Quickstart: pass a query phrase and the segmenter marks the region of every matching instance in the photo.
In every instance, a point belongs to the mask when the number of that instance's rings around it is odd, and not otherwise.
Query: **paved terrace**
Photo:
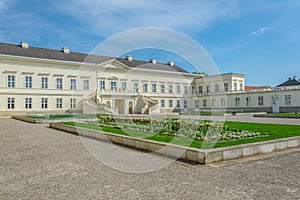
[[[111,169],[95,159],[87,150],[78,136],[51,129],[43,124],[32,124],[10,119],[0,119],[0,145],[1,149],[0,172],[0,199],[120,199],[240,199],[298,199],[300,195],[300,148],[253,158],[244,159],[207,166],[195,165],[179,162],[174,162],[162,169],[153,172],[136,174],[123,172]],[[97,141],[97,145],[103,145],[101,141]],[[168,159],[155,156],[159,159],[166,160]]]

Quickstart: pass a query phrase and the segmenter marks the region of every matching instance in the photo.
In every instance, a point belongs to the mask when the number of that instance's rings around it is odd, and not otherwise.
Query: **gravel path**
[[[10,119],[0,119],[0,145],[1,149],[0,172],[0,199],[245,199],[300,199],[300,149],[295,149],[254,159],[239,160],[207,166],[195,165],[179,162],[173,162],[162,169],[146,173],[127,173],[110,168],[100,162],[87,150],[78,136],[51,129],[42,124],[32,124]],[[96,141],[97,145],[104,145],[101,141]],[[169,161],[165,158],[157,157],[162,160]]]

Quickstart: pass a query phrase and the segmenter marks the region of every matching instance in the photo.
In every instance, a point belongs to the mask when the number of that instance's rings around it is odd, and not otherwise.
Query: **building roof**
[[[103,63],[110,60],[115,59],[114,57],[94,55],[87,54],[83,53],[73,52],[65,53],[61,50],[57,50],[44,48],[32,47],[24,48],[20,45],[11,44],[5,43],[0,43],[0,54],[6,55],[35,58],[54,60],[62,61],[81,62],[99,64]],[[162,63],[158,63],[154,64],[146,61],[136,60],[129,61],[129,60],[122,58],[118,58],[116,59],[129,67],[135,68],[146,69],[179,72],[188,73],[187,71],[175,65],[171,66],[167,64]]]
[[[245,86],[245,91],[254,90],[263,90],[269,88],[269,86]]]
[[[300,85],[300,81],[298,80],[294,77],[293,79],[291,78],[288,79],[288,80],[277,86],[276,87],[291,86],[295,86]]]

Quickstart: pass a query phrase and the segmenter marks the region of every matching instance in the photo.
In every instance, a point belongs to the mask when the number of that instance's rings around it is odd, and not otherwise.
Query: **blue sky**
[[[0,0],[0,42],[5,42],[17,44],[21,41],[28,41],[31,46],[59,49],[64,46],[70,47],[71,51],[89,52],[101,42],[113,35],[133,28],[148,27],[158,27],[172,29],[185,34],[195,40],[204,47],[216,64],[221,73],[236,72],[246,74],[246,85],[269,85],[274,86],[295,75],[300,79],[300,11],[300,1],[294,0],[277,1],[273,0],[210,0],[205,1],[199,0],[132,0],[128,1],[120,0],[66,0],[62,1],[38,0]],[[167,62],[170,57],[158,52],[146,50],[134,53],[134,58],[148,60],[154,56],[161,62]],[[174,58],[176,64],[184,68],[185,62],[179,59]]]

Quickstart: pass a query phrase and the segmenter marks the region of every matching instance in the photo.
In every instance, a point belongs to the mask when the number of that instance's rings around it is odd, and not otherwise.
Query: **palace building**
[[[294,78],[276,87],[255,87],[245,86],[245,77],[241,74],[231,73],[212,76],[204,76],[200,74],[192,74],[177,66],[171,61],[167,63],[160,63],[153,59],[147,61],[135,60],[131,55],[124,58],[118,58],[73,52],[66,48],[59,50],[31,47],[27,42],[21,42],[19,45],[0,43],[0,116],[7,116],[32,113],[58,113],[71,112],[94,113],[135,114],[155,114],[218,110],[278,112],[300,112],[300,82]]]

